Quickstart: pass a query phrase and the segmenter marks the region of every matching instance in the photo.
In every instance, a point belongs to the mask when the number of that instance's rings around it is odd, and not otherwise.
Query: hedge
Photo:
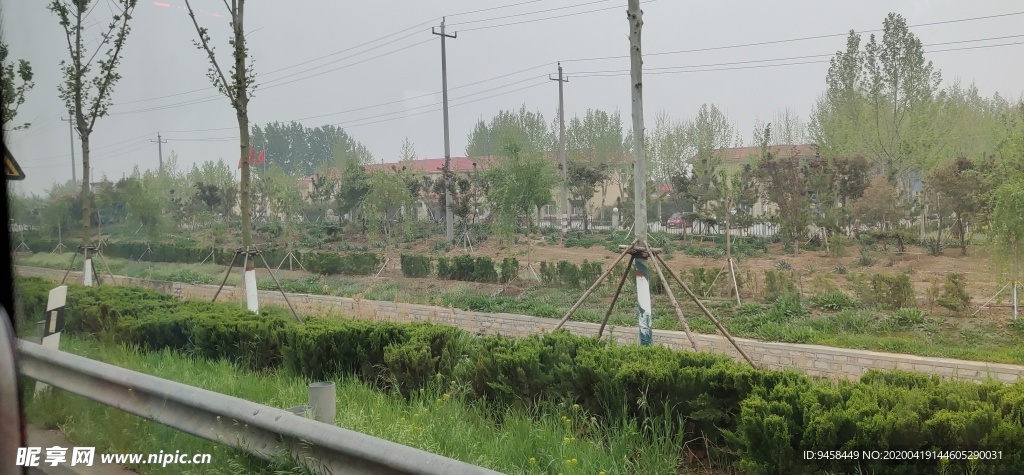
[[[576,404],[603,421],[637,418],[643,427],[658,423],[659,431],[683,431],[689,440],[698,440],[699,448],[712,447],[714,457],[750,474],[842,472],[922,474],[936,472],[940,461],[804,460],[804,451],[835,450],[852,451],[981,449],[1001,451],[1002,460],[981,460],[976,473],[1011,474],[1024,465],[1024,384],[952,382],[910,373],[870,371],[859,383],[820,381],[792,372],[757,370],[718,354],[673,351],[663,347],[622,346],[561,332],[531,338],[477,337],[455,328],[425,324],[376,323],[347,320],[314,320],[298,325],[276,308],[255,316],[230,303],[182,302],[152,291],[119,287],[87,288],[74,286],[68,294],[68,330],[76,333],[101,328],[122,341],[150,349],[173,348],[202,357],[227,359],[255,368],[286,368],[316,380],[350,373],[382,389],[397,389],[407,395],[433,384],[443,389],[458,388],[468,397],[501,406],[518,405],[530,408],[535,401],[558,400]],[[42,285],[26,285],[23,278],[18,289],[26,308],[38,305]],[[965,460],[948,461],[963,468]]]
[[[103,244],[102,254],[107,257],[154,262],[183,263],[200,263],[210,257],[211,248],[186,247],[166,244],[151,246],[145,242],[112,242]],[[309,271],[320,274],[369,275],[378,272],[381,262],[378,255],[367,252],[356,252],[343,255],[338,253],[309,251],[305,252],[292,251],[294,255]],[[284,260],[288,253],[288,249],[260,249],[261,254],[270,267],[275,267]],[[214,248],[212,257],[208,262],[225,265],[229,264],[234,256],[234,250],[227,248]],[[53,249],[57,245],[56,241],[35,238],[26,240],[26,244],[36,252],[45,252]],[[262,267],[263,261],[259,260],[254,265]],[[241,266],[241,258],[235,264]],[[151,253],[145,253],[148,246]],[[76,244],[68,242],[69,247]]]

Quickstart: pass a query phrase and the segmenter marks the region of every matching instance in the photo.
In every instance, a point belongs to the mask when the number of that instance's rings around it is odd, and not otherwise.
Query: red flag
[[[249,164],[252,165],[255,163],[255,150],[253,146],[250,146]]]
[[[257,164],[263,164],[265,160],[265,149],[261,149],[257,159]]]

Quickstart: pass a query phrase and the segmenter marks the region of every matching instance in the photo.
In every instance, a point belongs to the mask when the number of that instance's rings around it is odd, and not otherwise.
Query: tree
[[[120,11],[112,14],[111,21],[105,30],[100,31],[99,41],[92,53],[88,52],[84,37],[87,33],[86,18],[91,11],[92,0],[52,0],[47,8],[56,15],[65,33],[69,59],[60,61],[64,81],[58,86],[59,94],[71,116],[81,141],[82,171],[81,198],[82,202],[83,245],[91,245],[92,239],[90,232],[90,138],[98,119],[107,115],[114,86],[122,76],[116,71],[122,58],[122,52],[130,30],[129,25],[137,0],[115,0],[111,3]],[[98,69],[95,74],[91,74],[94,67]]]
[[[244,26],[245,0],[225,0],[233,33],[229,43],[232,48],[232,57],[234,61],[229,72],[231,77],[226,76],[218,61],[207,29],[199,25],[189,0],[185,0],[186,5],[199,39],[193,42],[196,47],[205,53],[210,63],[207,76],[222,95],[226,96],[235,112],[239,132],[241,173],[240,188],[240,207],[243,248],[247,251],[252,247],[251,232],[251,223],[252,215],[250,181],[250,137],[248,111],[249,102],[256,88],[255,75],[251,68],[251,63],[247,62],[248,52]]]
[[[502,152],[502,157],[483,175],[488,187],[487,197],[497,215],[495,223],[498,232],[507,236],[513,234],[518,220],[525,217],[526,231],[528,242],[528,265],[532,265],[531,221],[530,216],[533,211],[552,202],[552,189],[559,183],[554,163],[539,153],[524,153],[515,142],[506,145]]]
[[[18,60],[17,65],[13,61],[8,63],[8,47],[5,43],[0,42],[0,78],[3,89],[1,98],[3,102],[0,111],[0,124],[7,130],[18,130],[30,127],[30,123],[21,124],[7,129],[8,124],[12,124],[17,114],[17,110],[24,102],[26,93],[34,87],[33,72],[30,63],[25,60]]]
[[[393,233],[391,224],[397,210],[414,203],[414,198],[410,192],[409,183],[414,180],[411,171],[405,167],[399,168],[393,165],[390,170],[380,170],[369,173],[366,181],[368,189],[363,201],[371,235],[371,239],[378,233],[383,233],[389,241]]]
[[[335,211],[341,216],[356,211],[369,191],[368,175],[363,166],[350,162],[345,168],[341,169],[337,189],[334,200],[335,204]]]
[[[966,255],[967,238],[966,234],[967,230],[980,210],[983,185],[981,177],[976,173],[974,163],[966,157],[959,157],[954,161],[932,170],[926,179],[925,186],[929,195],[933,195],[941,205],[936,208],[940,218],[948,212],[956,216],[956,237],[960,243],[961,255]]]
[[[845,157],[831,159],[837,175],[836,191],[842,211],[841,216],[843,225],[849,228],[852,218],[850,207],[852,201],[858,199],[863,195],[869,184],[869,177],[870,163],[863,157],[858,155],[851,158]]]
[[[714,199],[716,182],[722,165],[722,150],[732,147],[737,141],[735,130],[727,116],[715,106],[703,104],[687,130],[686,135],[687,146],[683,150],[690,149],[694,155],[690,157],[686,165],[671,178],[672,188],[686,200],[693,204],[695,216],[702,221],[708,223],[716,222],[709,203]]]
[[[608,178],[608,166],[605,162],[595,165],[581,160],[574,159],[567,162],[567,187],[572,205],[578,205],[584,208],[583,230],[589,230],[587,216],[586,204],[594,195],[599,184],[605,182]]]
[[[1009,254],[1011,258],[1015,275],[1019,273],[1018,249],[1024,239],[1024,180],[1018,175],[1000,185],[993,193],[992,229],[997,241],[1001,246],[1004,254]]]
[[[621,118],[618,112],[610,113],[589,108],[583,118],[573,117],[566,126],[566,139],[568,175],[572,170],[570,163],[585,164],[593,170],[602,169],[604,176],[595,184],[601,187],[601,213],[607,205],[606,198],[611,176],[609,172],[625,166],[627,154],[623,146],[624,139]],[[594,194],[594,190],[584,199],[589,200]]]
[[[780,228],[780,232],[786,241],[794,245],[794,254],[799,252],[799,240],[803,235],[809,223],[809,203],[804,173],[798,158],[791,157],[771,157],[767,160],[763,160],[758,164],[757,173],[759,181],[763,184],[761,192],[763,199],[774,204],[775,208],[773,218]]]
[[[939,90],[941,75],[925,57],[921,41],[910,31],[903,16],[890,13],[883,23],[883,35],[880,43],[873,34],[861,50],[860,37],[851,31],[845,52],[838,52],[832,61],[827,78],[827,90],[812,113],[811,135],[829,156],[850,156],[865,153],[892,183],[899,185],[908,199],[915,173],[926,171],[944,156],[956,116],[950,114],[950,93]]]
[[[497,155],[501,154],[506,146],[514,142],[524,153],[540,153],[553,150],[556,142],[555,134],[548,126],[540,112],[529,112],[524,104],[518,111],[501,111],[487,123],[481,118],[468,136],[466,154],[470,157],[480,157]]]
[[[724,223],[726,232],[726,254],[737,304],[741,304],[737,282],[731,254],[731,230],[734,225],[745,225],[749,224],[752,208],[757,199],[756,189],[750,167],[746,167],[742,172],[730,176],[725,170],[720,170],[714,184],[712,195],[711,208],[715,221],[719,223]]]
[[[860,221],[885,228],[887,223],[891,223],[899,219],[903,215],[899,208],[898,192],[884,176],[879,175],[873,178],[861,197],[854,204],[854,213]]]

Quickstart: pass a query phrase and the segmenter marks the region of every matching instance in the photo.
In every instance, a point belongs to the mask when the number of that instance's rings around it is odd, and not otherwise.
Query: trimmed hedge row
[[[563,332],[532,338],[476,337],[458,329],[428,324],[373,323],[347,320],[312,320],[302,325],[291,322],[283,311],[267,309],[260,315],[249,314],[236,305],[178,301],[153,291],[120,287],[87,288],[73,287],[69,293],[68,330],[82,332],[108,331],[121,340],[154,350],[173,348],[206,358],[225,358],[253,368],[286,368],[317,380],[350,373],[381,388],[395,388],[407,395],[429,385],[466,391],[466,396],[500,405],[532,405],[535,401],[556,399],[578,404],[603,421],[634,417],[662,431],[684,431],[688,439],[719,448],[714,456],[750,474],[847,472],[857,466],[864,473],[936,473],[940,461],[806,460],[803,451],[834,450],[847,451],[961,449],[1001,450],[1002,460],[980,460],[975,473],[1010,474],[1024,466],[1024,384],[949,382],[917,374],[869,372],[859,383],[818,381],[792,372],[760,371],[714,354],[673,351],[662,347],[620,346]],[[21,286],[18,293],[39,291],[39,285]],[[29,307],[39,296],[21,296]]]
[[[437,259],[437,275],[439,279],[487,283],[508,283],[519,275],[519,262],[514,258],[504,258],[500,266],[500,275],[495,264],[489,257],[474,257],[466,255],[451,258],[441,257]],[[433,258],[423,255],[410,255],[402,254],[401,259],[401,266],[404,277],[429,277],[433,271]]]
[[[102,251],[105,256],[130,260],[139,260],[155,262],[182,263],[199,263],[210,257],[211,249],[165,245],[150,246],[144,242],[113,242],[103,244]],[[349,275],[372,275],[379,270],[381,263],[379,256],[369,252],[356,252],[342,255],[337,253],[309,251],[305,252],[293,251],[293,255],[311,272],[326,275],[334,274]],[[286,258],[288,249],[259,249],[269,266],[275,267]],[[208,261],[217,264],[229,264],[234,256],[234,249],[214,248],[212,258]],[[56,241],[38,239],[26,239],[27,245],[36,252],[49,251],[57,245]],[[262,261],[257,261],[256,266],[262,266]],[[148,245],[151,253],[145,253]],[[242,260],[238,260],[235,265],[240,265]]]

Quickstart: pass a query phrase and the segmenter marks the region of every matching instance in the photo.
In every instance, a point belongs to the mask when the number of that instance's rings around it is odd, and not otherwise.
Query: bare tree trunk
[[[91,206],[91,196],[90,194],[91,188],[89,180],[90,170],[90,135],[88,131],[83,131],[80,126],[83,167],[83,177],[81,193],[81,197],[83,205],[83,232],[82,239],[83,245],[89,246],[92,242],[92,237],[90,228]]]
[[[727,262],[729,266],[730,274],[737,303],[737,305],[742,305],[738,288],[738,283],[736,277],[731,254],[731,221],[727,219],[725,220],[726,230],[726,244]]]

